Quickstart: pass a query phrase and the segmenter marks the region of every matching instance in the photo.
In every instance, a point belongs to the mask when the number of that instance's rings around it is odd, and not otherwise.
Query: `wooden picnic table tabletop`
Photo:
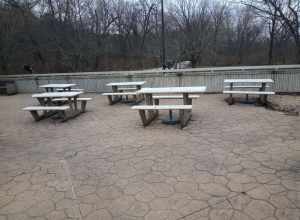
[[[145,81],[138,81],[134,82],[114,82],[106,84],[106,86],[134,86],[143,85],[147,82]]]
[[[273,83],[275,82],[271,79],[226,79],[225,78],[224,83]]]
[[[49,92],[34,94],[31,96],[34,98],[69,98],[73,97],[78,96],[83,93],[83,92],[78,91],[80,92]]]
[[[194,86],[192,87],[171,87],[153,88],[142,88],[141,90],[137,91],[137,93],[144,94],[157,94],[174,93],[202,93],[206,91],[206,86]]]
[[[41,88],[68,88],[76,86],[78,84],[47,84],[39,86]]]

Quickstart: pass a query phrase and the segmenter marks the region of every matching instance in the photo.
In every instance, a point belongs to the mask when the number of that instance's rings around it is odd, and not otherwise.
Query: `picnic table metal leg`
[[[42,119],[44,117],[40,117],[37,112],[38,111],[30,111],[30,112],[33,117],[35,121],[38,121]]]
[[[133,98],[134,102],[133,100],[134,104],[137,104],[139,102],[137,97],[139,96],[137,95],[133,95]],[[126,96],[127,102],[128,100],[128,96]]]
[[[145,94],[145,100],[147,105],[153,105],[153,99],[152,94]],[[150,110],[148,111],[149,117],[150,118],[156,118],[158,115],[158,110]]]
[[[229,94],[228,104],[230,105],[234,104],[234,101],[233,94]],[[230,83],[230,91],[234,90],[233,89],[233,83]]]
[[[109,105],[113,105],[113,97],[110,95],[107,96],[109,103]]]
[[[143,101],[144,97],[143,94],[140,94],[136,97],[138,98],[138,102],[139,102]],[[136,88],[137,91],[141,90],[141,85],[137,85]]]
[[[184,93],[183,96],[183,104],[186,105],[192,105],[192,100],[193,99],[189,98],[189,94],[188,93]],[[185,111],[191,112],[191,110],[187,110]]]
[[[122,96],[113,96],[112,99],[112,103],[114,104],[122,100]],[[112,86],[112,90],[114,94],[115,93],[120,92],[118,90],[118,86]]]
[[[74,99],[74,110],[77,111],[78,111],[77,98],[77,96],[75,96]]]
[[[192,104],[192,100],[193,99],[189,98],[189,94],[188,93],[184,93],[183,96],[183,104],[186,105],[191,105]]]
[[[183,109],[179,110],[179,115],[180,125],[181,129],[184,128],[187,124],[191,117],[191,110],[181,110]],[[186,105],[192,105],[192,100],[193,99],[189,98],[189,94],[188,93],[184,93],[183,96],[183,104]]]
[[[39,103],[40,103],[41,106],[44,106],[45,105],[45,101],[44,98],[37,98]]]
[[[68,112],[63,112],[62,115],[62,122],[64,122],[71,118],[73,118],[77,116],[84,111],[80,110],[82,111],[78,110],[78,105],[77,100],[78,96],[74,96],[76,97],[70,98],[72,97],[68,98],[68,103],[70,107],[70,111],[67,115],[66,113]],[[81,109],[84,109],[83,106],[81,106]],[[85,105],[82,103],[81,103],[81,105]]]
[[[139,112],[142,122],[143,126],[145,127],[150,124],[153,120],[155,120],[157,116],[156,114],[152,115],[149,115],[147,119],[146,111],[144,110],[139,110]]]
[[[86,108],[87,101],[86,100],[82,100],[81,103],[81,112],[84,113]]]
[[[180,126],[181,129],[185,127],[188,123],[191,118],[191,114],[189,110],[185,110],[181,109],[180,111],[179,109]]]
[[[267,105],[267,95],[260,95],[259,100],[259,102],[263,105]]]
[[[258,103],[259,101],[262,105],[266,105],[267,103],[267,95],[260,95],[258,99]],[[262,83],[261,88],[260,87],[259,91],[265,91],[266,89],[266,83]]]
[[[116,98],[114,96],[110,95],[107,96],[109,104],[109,105],[113,105],[119,102],[121,99],[119,96]]]
[[[172,113],[172,110],[169,110],[169,117],[171,121],[173,117]]]
[[[73,112],[73,108],[72,99],[70,98],[68,98],[68,103],[70,107],[70,108]]]
[[[144,127],[145,126],[147,125],[147,122],[145,110],[139,110],[139,113]]]

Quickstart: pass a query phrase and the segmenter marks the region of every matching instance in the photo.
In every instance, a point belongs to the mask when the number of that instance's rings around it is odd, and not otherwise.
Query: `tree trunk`
[[[300,40],[297,45],[297,61],[300,65]]]
[[[273,55],[274,39],[275,25],[275,21],[272,21],[272,25],[270,33],[270,41],[268,55],[268,63],[270,66],[273,62]]]

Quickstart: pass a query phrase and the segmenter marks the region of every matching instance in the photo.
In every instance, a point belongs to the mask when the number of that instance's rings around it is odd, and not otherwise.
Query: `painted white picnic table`
[[[145,98],[146,105],[153,106],[154,102],[153,95],[156,94],[182,94],[183,100],[183,105],[186,105],[191,106],[192,104],[192,98],[188,96],[190,95],[188,94],[195,94],[204,93],[206,90],[206,86],[194,86],[192,87],[173,87],[151,88],[144,88],[138,91],[137,90],[137,94],[142,94],[146,97]],[[150,122],[155,119],[158,115],[158,110],[148,110],[149,112],[149,119],[146,119]],[[164,123],[170,124],[174,124],[177,120],[173,118],[172,113],[172,109],[170,109],[169,112],[169,119],[164,119]],[[190,108],[188,109],[182,109],[183,114],[186,115],[186,119],[184,124],[187,124],[187,122],[191,117],[191,110]],[[159,101],[157,100],[156,99],[155,105],[159,105]],[[172,106],[167,106],[168,109]]]
[[[224,86],[224,88],[229,88],[229,91],[224,90],[223,93],[228,93],[229,97],[228,102],[230,105],[234,103],[233,94],[246,94],[246,101],[248,104],[249,96],[254,94],[259,95],[259,99],[262,103],[266,103],[267,101],[267,95],[270,94],[275,94],[272,92],[266,92],[267,84],[273,83],[275,82],[271,79],[226,79],[225,78],[224,83],[229,83],[230,86]],[[257,88],[260,91],[243,91],[245,90],[239,91],[234,91],[235,88],[240,88],[244,89],[248,88],[253,89]],[[233,85],[238,83],[242,83],[242,85],[237,85],[235,86]],[[259,85],[253,85],[253,83],[257,84],[261,84]]]
[[[65,90],[71,90],[71,87],[73,87],[77,85],[78,84],[47,84],[39,86],[41,88],[45,88],[47,92],[50,91],[52,91],[53,93],[54,89],[59,89],[57,88]]]
[[[224,83],[228,83],[230,84],[229,88],[231,89],[229,90],[233,90],[234,86],[232,85],[235,83],[239,83],[247,84],[247,86],[244,87],[247,88],[251,88],[251,85],[249,85],[246,83],[258,83],[262,85],[259,87],[258,87],[260,91],[265,91],[267,86],[266,84],[269,83],[273,83],[275,82],[271,79],[226,79],[225,78]],[[236,86],[240,88],[243,86]],[[256,88],[254,85],[253,88]]]
[[[192,104],[192,100],[193,99],[189,98],[189,94],[191,94],[204,93],[206,90],[206,86],[196,86],[192,87],[172,87],[152,88],[144,88],[136,92],[139,94],[144,94],[145,96],[147,106],[148,105],[153,105],[153,94],[182,94],[183,96],[183,103],[186,105],[190,105]]]
[[[52,99],[57,98],[68,98],[68,103],[70,107],[71,113],[71,117],[73,117],[79,114],[81,112],[78,110],[77,103],[77,99],[81,93],[82,94],[84,93],[82,92],[44,92],[46,93],[42,93],[34,94],[32,96],[33,98],[37,98],[41,106],[46,106],[48,105],[53,106],[54,104],[52,101]]]
[[[136,91],[141,89],[142,85],[143,85],[147,82],[145,81],[136,81],[134,82],[112,82],[105,85],[107,86],[111,86],[112,88],[112,93],[105,93],[102,95],[107,95],[110,105],[117,103],[121,101],[122,101],[122,97],[125,96],[127,103],[128,101],[128,97],[129,95],[133,95],[133,102],[137,103],[143,100],[142,96],[138,96],[136,95]],[[127,92],[130,91],[132,92]]]
[[[225,78],[224,83],[273,83],[275,82],[271,79],[226,79]]]

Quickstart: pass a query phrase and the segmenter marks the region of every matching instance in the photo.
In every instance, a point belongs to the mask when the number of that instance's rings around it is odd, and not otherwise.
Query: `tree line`
[[[162,58],[161,35],[161,0],[0,0],[0,74],[15,74],[27,72],[39,73],[142,69],[160,67]],[[283,64],[300,63],[300,0],[243,0],[239,1],[175,0],[165,4],[164,17],[166,54],[168,66],[181,61],[190,60],[192,67],[209,66]]]

